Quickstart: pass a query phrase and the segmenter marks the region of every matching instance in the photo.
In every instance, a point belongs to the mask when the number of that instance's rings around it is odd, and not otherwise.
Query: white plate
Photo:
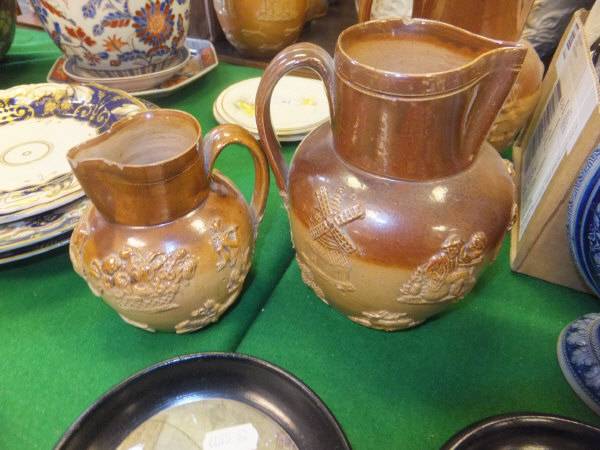
[[[278,136],[305,134],[329,120],[329,105],[324,86],[321,80],[307,78],[288,75],[282,78],[275,87],[271,101],[271,114],[275,131]],[[260,78],[252,78],[237,83],[227,88],[220,94],[215,102],[216,109],[221,116],[230,123],[237,123],[252,132],[257,133],[257,127],[255,117],[255,100]]]
[[[278,135],[278,139],[282,142],[291,142],[300,141],[305,138],[308,133],[301,133],[297,134]],[[232,123],[221,116],[217,110],[215,103],[213,106],[213,114],[215,118],[219,124],[228,124]],[[258,133],[248,130],[252,134],[255,139],[259,140]]]
[[[49,83],[17,86],[6,90],[0,90],[0,224],[55,208],[72,201],[83,193],[66,160],[66,154],[70,148],[107,130],[116,121],[131,114],[147,109],[144,103],[121,91],[113,90],[97,85],[66,85]],[[27,209],[27,215],[18,214]]]

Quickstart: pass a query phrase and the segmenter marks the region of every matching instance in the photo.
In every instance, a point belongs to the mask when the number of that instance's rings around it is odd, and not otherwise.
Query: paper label
[[[256,450],[259,436],[257,431],[250,423],[221,429],[206,433],[203,443],[203,450]]]
[[[572,26],[564,46],[556,62],[557,80],[546,103],[541,116],[529,140],[524,147],[522,164],[521,207],[519,230],[519,240],[523,237],[529,223],[547,187],[564,157],[572,150],[592,113],[599,102],[596,85],[597,81],[594,69],[589,62],[588,47],[581,22],[578,18]]]

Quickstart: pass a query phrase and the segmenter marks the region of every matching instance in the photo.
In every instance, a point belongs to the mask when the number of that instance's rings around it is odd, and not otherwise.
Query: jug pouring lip
[[[98,168],[103,167],[116,173],[124,173],[131,184],[160,182],[176,175],[202,156],[199,147],[202,137],[202,127],[193,115],[179,110],[157,108],[152,110],[141,111],[115,122],[108,130],[70,149],[67,153],[67,160],[77,176],[79,166],[93,165]],[[177,121],[176,127],[188,127],[189,142],[172,151],[164,152],[157,151],[155,156],[142,155],[144,148],[138,148],[136,156],[127,155],[128,150],[127,146],[128,138],[121,138],[122,133],[134,130],[147,120],[158,121],[162,124]]]
[[[334,61],[336,74],[348,82],[370,91],[402,97],[428,97],[449,94],[467,87],[498,68],[519,71],[527,50],[523,44],[491,39],[439,21],[419,18],[409,19],[400,18],[369,21],[356,24],[342,31],[337,41]],[[395,52],[402,52],[404,62],[392,57]],[[368,44],[378,39],[379,44]],[[365,50],[360,51],[359,46],[365,46]],[[402,64],[408,68],[400,70]],[[386,44],[390,49],[383,49]],[[381,57],[376,56],[381,51]]]

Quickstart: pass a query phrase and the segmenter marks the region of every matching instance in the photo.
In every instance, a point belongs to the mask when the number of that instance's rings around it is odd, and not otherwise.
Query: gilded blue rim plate
[[[67,151],[73,146],[107,130],[118,120],[146,108],[145,104],[124,92],[97,85],[70,85],[46,83],[17,86],[0,92],[0,224],[25,217],[17,213],[27,210],[27,216],[37,214],[64,205],[84,195],[65,158]]]
[[[53,210],[20,220],[4,224],[0,224],[0,258],[6,253],[11,251],[47,240],[55,236],[63,234],[74,229],[85,209],[89,205],[89,200],[85,197],[81,197],[73,202]]]
[[[597,148],[591,155],[581,171],[573,187],[568,206],[566,225],[567,239],[575,265],[587,285],[596,295],[600,297],[600,148]]]
[[[72,232],[72,229],[66,232],[52,237],[45,240],[4,252],[0,253],[0,264],[7,264],[36,256],[65,246],[69,244]]]

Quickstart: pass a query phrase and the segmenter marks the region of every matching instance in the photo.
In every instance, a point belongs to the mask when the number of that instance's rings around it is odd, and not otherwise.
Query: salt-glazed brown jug
[[[421,19],[412,20],[392,19],[357,24],[340,33],[333,60],[323,48],[302,42],[289,47],[276,56],[265,71],[258,89],[256,115],[260,137],[290,218],[292,238],[303,279],[319,297],[352,320],[369,327],[391,330],[413,327],[469,293],[481,271],[494,260],[515,217],[513,169],[484,138],[514,82],[526,52],[525,48],[484,38],[445,23]],[[288,169],[270,119],[270,99],[277,81],[288,71],[302,67],[314,69],[323,79],[330,101],[331,122],[317,128],[298,146]]]
[[[271,57],[279,51],[297,40],[306,21],[312,18],[317,13],[313,7],[314,0],[213,0],[215,11],[219,22],[229,43],[244,55],[255,57]]]
[[[126,322],[149,331],[191,332],[216,321],[238,296],[251,263],[258,226],[263,216],[269,185],[269,168],[261,148],[250,134],[237,125],[221,125],[208,132],[203,141],[201,127],[192,115],[177,110],[153,110],[143,112],[117,122],[110,130],[70,150],[67,156],[74,173],[91,202],[73,233],[70,245],[70,255],[75,271],[84,278],[93,292],[104,299]],[[217,157],[229,143],[239,143],[247,147],[253,158],[255,170],[255,184],[250,206],[231,180],[212,167]]]
[[[413,17],[437,20],[457,26],[477,34],[490,38],[503,41],[519,42],[527,47],[527,53],[520,72],[511,91],[490,130],[487,139],[498,151],[502,151],[512,144],[516,136],[533,112],[541,93],[541,86],[544,73],[544,66],[532,45],[521,38],[526,21],[535,0],[413,0]],[[363,18],[367,18],[372,0],[361,0],[361,8],[359,12]]]

